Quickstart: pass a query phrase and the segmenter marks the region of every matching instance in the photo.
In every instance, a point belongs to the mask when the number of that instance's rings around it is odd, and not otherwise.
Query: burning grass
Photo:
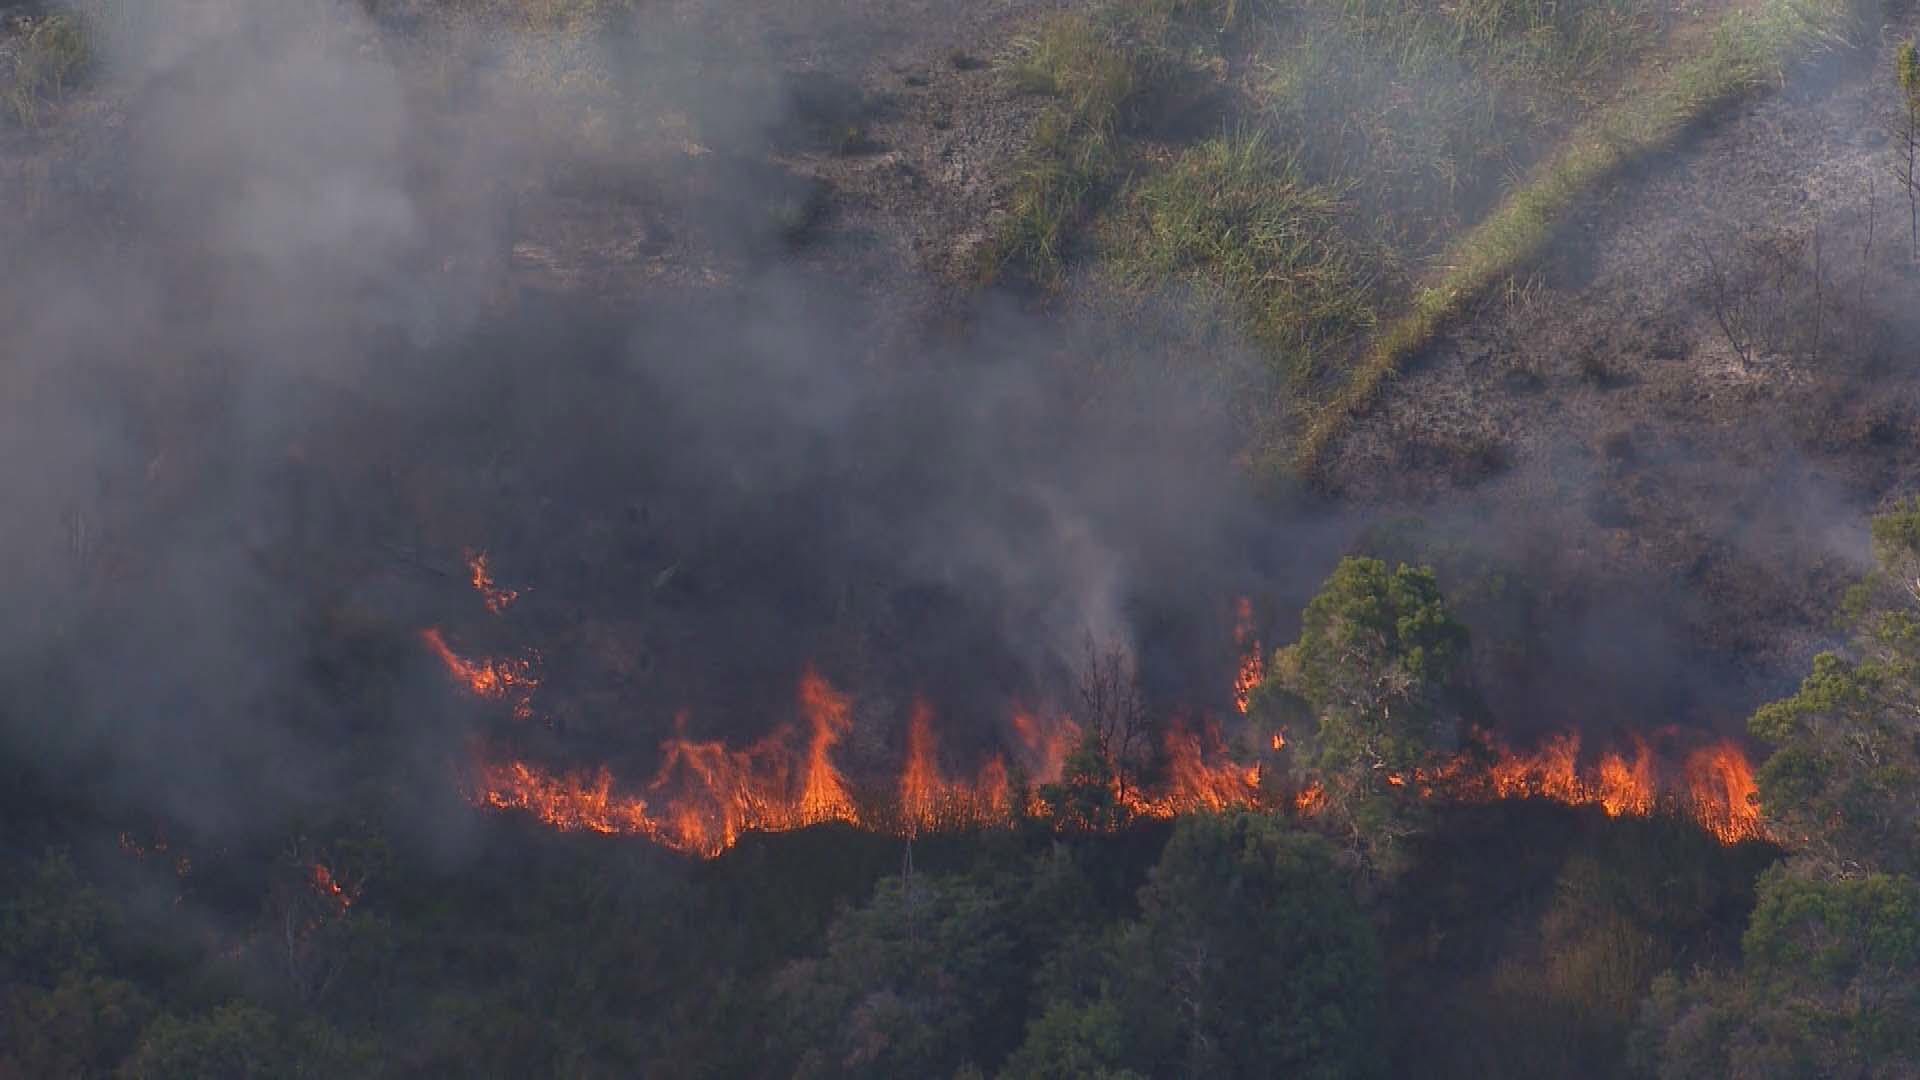
[[[855,785],[836,761],[836,750],[850,729],[852,700],[809,668],[795,692],[802,725],[784,724],[744,747],[686,738],[684,715],[660,750],[660,765],[646,784],[623,792],[609,768],[555,772],[522,760],[481,757],[470,780],[472,801],[495,809],[524,811],[554,829],[641,837],[687,854],[716,857],[749,832],[783,832],[834,822],[901,836],[1000,828],[1024,819],[1071,827],[1110,828],[1197,813],[1253,808],[1313,818],[1323,798],[1312,784],[1296,789],[1281,781],[1280,758],[1287,741],[1276,734],[1269,752],[1237,752],[1215,724],[1174,723],[1166,727],[1152,783],[1133,782],[1122,763],[1108,760],[1104,771],[1077,772],[1068,751],[1092,746],[1072,717],[1015,710],[1009,722],[1019,782],[1003,753],[990,756],[968,777],[942,766],[931,705],[917,701],[907,722],[904,757],[892,782]],[[1727,844],[1763,838],[1751,766],[1737,745],[1724,741],[1694,748],[1676,765],[1658,760],[1645,743],[1582,763],[1579,736],[1566,733],[1522,753],[1484,736],[1439,767],[1385,782],[1435,800],[1463,803],[1534,797],[1577,806],[1593,804],[1612,817],[1684,816]],[[1079,805],[1092,795],[1108,810],[1090,819]]]
[[[1584,763],[1581,758],[1581,737],[1575,732],[1548,737],[1531,751],[1517,751],[1483,735],[1466,753],[1419,781],[1429,794],[1467,803],[1517,798],[1540,798],[1571,805],[1596,805],[1610,817],[1644,817],[1667,812],[1689,818],[1726,844],[1766,838],[1758,807],[1752,766],[1739,746],[1725,739],[1694,747],[1679,757],[1678,763],[1660,760],[1645,741],[1633,738],[1627,754],[1611,749]]]

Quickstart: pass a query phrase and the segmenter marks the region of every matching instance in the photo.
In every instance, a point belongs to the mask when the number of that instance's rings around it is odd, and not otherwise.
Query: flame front
[[[1686,815],[1726,844],[1765,838],[1751,766],[1741,748],[1727,739],[1696,748],[1687,754],[1678,775],[1663,775],[1648,744],[1635,737],[1631,758],[1610,750],[1585,769],[1579,763],[1581,739],[1575,732],[1551,737],[1531,752],[1517,752],[1479,736],[1492,761],[1477,773],[1472,766],[1473,755],[1467,754],[1419,778],[1425,792],[1468,802],[1515,798],[1542,798],[1571,805],[1596,805],[1613,817],[1644,817],[1667,809]]]
[[[907,759],[902,771],[899,794],[900,827],[908,833],[968,828],[1010,820],[1009,779],[1004,760],[998,754],[989,758],[972,784],[946,779],[938,764],[936,739],[932,729],[932,709],[923,701],[915,701],[907,731]]]
[[[499,764],[484,764],[479,768],[480,799],[494,808],[525,810],[545,824],[567,831],[586,830],[607,834],[636,834],[657,837],[659,831],[650,817],[644,800],[613,795],[612,773],[603,766],[590,773],[550,774],[520,762],[511,761]]]
[[[851,702],[810,668],[800,680],[799,705],[809,727],[802,743],[789,723],[740,750],[718,741],[697,741],[684,737],[685,716],[677,718],[675,736],[662,744],[660,766],[640,796],[619,794],[610,769],[553,773],[521,761],[483,762],[476,768],[475,799],[494,808],[527,811],[543,823],[561,830],[644,836],[678,850],[711,856],[727,849],[746,831],[782,832],[833,821],[857,824],[862,820],[844,777],[832,761],[833,749],[851,725]],[[1003,768],[997,777],[1003,804],[1006,781]]]
[[[554,773],[523,761],[480,761],[474,772],[473,799],[495,809],[523,811],[560,830],[642,836],[677,850],[705,856],[719,855],[748,831],[783,832],[834,820],[903,835],[1002,826],[1013,821],[1014,793],[1004,757],[989,756],[971,781],[950,776],[940,766],[931,706],[917,701],[908,720],[905,761],[891,796],[860,801],[833,759],[833,750],[851,724],[851,701],[811,668],[801,677],[798,698],[808,729],[803,736],[789,724],[740,749],[684,737],[684,717],[678,718],[676,735],[662,744],[660,768],[637,794],[621,794],[609,768]],[[1167,737],[1168,782],[1151,792],[1124,791],[1121,802],[1134,817],[1163,818],[1186,812],[1258,805],[1260,769],[1228,760],[1212,725],[1193,732],[1177,728]],[[1014,729],[1030,737],[1037,778],[1056,780],[1080,729],[1064,715],[1046,723],[1025,710],[1014,713]],[[1030,789],[1021,807],[1029,814],[1048,814],[1046,804]]]
[[[661,744],[658,769],[642,787],[623,793],[608,767],[554,773],[523,761],[481,761],[474,771],[473,799],[484,806],[526,812],[555,829],[641,836],[686,853],[717,856],[750,831],[781,832],[834,821],[902,835],[1007,825],[1019,814],[1062,823],[1040,790],[1060,778],[1084,731],[1069,715],[1012,707],[1012,750],[1030,783],[1015,791],[1005,756],[989,755],[971,780],[950,774],[941,765],[932,705],[916,699],[905,726],[905,756],[893,784],[856,789],[835,758],[853,723],[852,700],[809,666],[798,679],[797,717],[742,748],[687,738],[685,714],[676,718],[675,735]],[[1642,817],[1665,811],[1685,814],[1726,844],[1764,837],[1751,766],[1738,746],[1727,740],[1699,747],[1664,769],[1647,743],[1636,738],[1626,753],[1607,751],[1583,764],[1578,734],[1558,734],[1528,751],[1513,751],[1481,732],[1469,748],[1438,766],[1382,776],[1382,782],[1411,796],[1466,803],[1530,797],[1597,807],[1612,817]],[[1277,762],[1290,743],[1283,731],[1268,732],[1258,762],[1230,754],[1216,722],[1169,724],[1161,749],[1159,782],[1144,790],[1112,769],[1112,794],[1124,820],[1243,808],[1287,809],[1308,818],[1324,810],[1329,794],[1318,782],[1274,792],[1262,784],[1264,763]],[[482,699],[517,697],[516,714],[527,715],[527,692],[539,685],[533,660],[466,659],[453,652],[438,629],[427,629],[421,637],[459,683]],[[1259,645],[1253,634],[1251,605],[1243,600],[1236,607],[1235,639],[1244,651],[1235,684],[1235,704],[1242,710],[1261,674]],[[476,562],[476,588],[486,581],[483,557]]]
[[[1016,803],[1004,757],[990,756],[971,781],[950,776],[941,768],[931,706],[917,701],[907,724],[905,758],[894,786],[859,799],[831,755],[850,722],[850,700],[811,670],[801,681],[801,711],[809,726],[804,734],[788,723],[741,749],[678,734],[661,745],[661,766],[637,794],[622,794],[608,768],[553,773],[522,761],[483,762],[477,767],[474,799],[492,808],[525,811],[554,829],[643,837],[692,855],[718,856],[748,831],[784,832],[834,820],[902,836],[1005,826],[1013,820]],[[1726,844],[1763,837],[1750,764],[1731,741],[1693,750],[1676,777],[1663,781],[1650,748],[1637,742],[1631,757],[1609,752],[1582,768],[1577,735],[1562,735],[1527,753],[1495,748],[1492,761],[1464,753],[1434,770],[1384,776],[1385,783],[1434,799],[1464,803],[1529,797],[1600,808],[1611,817],[1645,817],[1660,811],[1684,813]],[[1309,818],[1326,807],[1326,789],[1312,782],[1273,804],[1262,786],[1262,766],[1233,760],[1212,723],[1193,728],[1175,724],[1164,739],[1164,780],[1148,790],[1115,784],[1114,797],[1128,819],[1164,819],[1187,813],[1282,807]],[[1014,727],[1031,731],[1043,765],[1077,728],[1064,716],[1043,727],[1031,713],[1019,712]],[[1027,815],[1050,819],[1054,812],[1033,788],[1017,804]]]
[[[1168,778],[1164,789],[1156,798],[1130,792],[1124,802],[1137,817],[1167,818],[1190,812],[1213,812],[1260,805],[1260,766],[1238,764],[1225,756],[1217,727],[1209,724],[1195,732],[1177,724],[1169,729],[1164,742]]]

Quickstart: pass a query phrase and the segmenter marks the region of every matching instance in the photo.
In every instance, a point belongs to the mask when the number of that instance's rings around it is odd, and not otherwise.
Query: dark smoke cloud
[[[1034,319],[988,301],[959,333],[918,326],[918,283],[877,289],[791,268],[749,223],[783,184],[747,153],[791,121],[792,94],[739,74],[764,58],[752,41],[675,23],[637,24],[603,48],[652,74],[626,76],[626,119],[696,104],[702,129],[740,142],[697,202],[639,179],[629,197],[671,205],[729,255],[751,254],[731,287],[588,299],[519,296],[505,270],[523,205],[606,153],[607,139],[555,133],[530,75],[579,62],[534,40],[456,28],[422,64],[355,5],[274,0],[150,0],[109,20],[100,79],[116,92],[50,160],[51,200],[11,226],[19,270],[0,289],[3,396],[0,561],[12,610],[0,635],[7,747],[109,795],[207,829],[237,829],[338,803],[371,758],[448,798],[468,718],[406,636],[414,627],[454,619],[479,646],[547,648],[560,728],[573,753],[649,752],[677,705],[696,705],[709,730],[758,735],[810,659],[887,701],[922,691],[976,724],[1011,696],[1059,693],[1086,635],[1131,646],[1170,692],[1191,693],[1195,654],[1219,665],[1220,602],[1251,573],[1324,565],[1335,529],[1282,531],[1248,511],[1207,363],[1157,354],[1110,327]],[[527,597],[509,618],[487,621],[458,577],[459,545],[486,546]]]

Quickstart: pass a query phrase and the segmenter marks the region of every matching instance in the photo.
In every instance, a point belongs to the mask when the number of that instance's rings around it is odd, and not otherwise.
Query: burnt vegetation
[[[1920,117],[1912,6],[1831,0],[1673,5],[1627,0],[1016,0],[988,5],[869,0],[0,0],[0,660],[0,1077],[1704,1077],[1908,1080],[1920,1069]]]

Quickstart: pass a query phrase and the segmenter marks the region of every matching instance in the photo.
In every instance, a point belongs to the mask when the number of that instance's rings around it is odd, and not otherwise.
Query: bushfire
[[[1085,797],[1104,806],[1098,825],[1236,808],[1283,809],[1310,818],[1327,805],[1327,793],[1317,784],[1295,785],[1279,768],[1290,741],[1277,730],[1233,748],[1214,722],[1168,724],[1157,758],[1146,770],[1114,768],[1106,739],[1089,736],[1070,715],[1010,707],[1005,753],[991,754],[969,774],[950,771],[941,761],[933,705],[916,699],[909,710],[895,780],[855,785],[836,760],[836,749],[852,729],[852,699],[810,666],[799,678],[791,720],[744,747],[687,737],[687,715],[677,715],[673,735],[661,744],[657,768],[641,785],[622,786],[607,766],[559,772],[481,749],[471,773],[470,796],[482,806],[526,812],[555,829],[641,836],[681,852],[715,857],[748,832],[782,832],[834,821],[901,836],[1002,826],[1022,817],[1085,825]],[[1429,798],[1464,803],[1528,797],[1598,807],[1611,817],[1682,813],[1727,844],[1763,837],[1751,767],[1740,747],[1727,740],[1695,747],[1673,764],[1636,739],[1627,753],[1609,750],[1583,763],[1579,735],[1563,733],[1521,752],[1477,732],[1465,748],[1438,767],[1383,778],[1387,784]],[[453,652],[437,628],[421,635],[455,680],[478,697],[513,700],[516,716],[529,716],[537,660],[466,659]],[[1264,671],[1251,603],[1242,597],[1234,606],[1233,639],[1239,655],[1233,683],[1233,705],[1243,714]],[[496,615],[518,594],[494,585],[482,555],[471,557],[472,585]],[[1081,747],[1109,767],[1073,774]]]
[[[524,720],[532,715],[530,692],[540,685],[537,654],[515,659],[483,658],[472,661],[453,652],[439,628],[421,630],[421,638],[455,680],[471,693],[479,697],[498,700],[512,699],[515,716]]]
[[[474,771],[473,798],[486,806],[523,810],[555,828],[643,836],[688,854],[718,855],[747,831],[781,832],[834,821],[901,835],[1010,825],[1017,813],[1044,818],[1055,811],[1042,792],[1063,778],[1070,749],[1081,742],[1080,727],[1064,714],[1041,720],[1033,712],[1016,711],[1010,720],[1024,782],[1017,792],[1006,756],[992,755],[970,777],[950,775],[940,764],[932,708],[916,701],[908,721],[905,751],[896,783],[855,791],[832,759],[832,750],[849,726],[850,700],[810,668],[801,678],[796,699],[805,729],[787,723],[742,748],[685,738],[683,716],[675,736],[662,743],[657,772],[631,795],[619,792],[608,768],[553,773],[520,760],[480,760]],[[1216,729],[1174,727],[1165,738],[1166,779],[1146,790],[1114,783],[1110,790],[1116,812],[1127,818],[1168,818],[1184,812],[1262,805],[1261,766],[1230,761]]]
[[[1692,748],[1681,755],[1678,768],[1663,764],[1644,740],[1633,739],[1630,755],[1608,750],[1584,766],[1580,762],[1581,740],[1577,733],[1565,733],[1548,738],[1531,751],[1515,751],[1487,734],[1477,734],[1470,748],[1439,769],[1417,778],[1423,792],[1464,802],[1517,798],[1541,798],[1573,805],[1598,805],[1608,816],[1644,816],[1663,811],[1681,812],[1727,844],[1764,837],[1752,768],[1742,749],[1730,740],[1719,740]]]
[[[524,810],[554,828],[642,836],[680,851],[707,856],[719,855],[748,831],[780,832],[833,821],[900,835],[1003,826],[1019,815],[1059,821],[1071,808],[1055,805],[1070,749],[1082,741],[1073,719],[1018,710],[1009,719],[1016,764],[1024,781],[1017,789],[1007,757],[992,755],[970,776],[952,774],[940,762],[932,707],[922,700],[911,708],[897,781],[856,788],[835,763],[833,751],[849,727],[850,700],[814,670],[806,671],[795,695],[804,725],[784,724],[744,748],[686,738],[682,716],[675,736],[662,744],[657,772],[632,791],[622,791],[607,768],[555,773],[520,760],[480,760],[474,771],[472,797],[491,808]],[[1483,738],[1448,762],[1413,778],[1413,787],[1426,797],[1465,802],[1529,797],[1599,807],[1612,817],[1682,812],[1727,844],[1762,837],[1750,766],[1737,745],[1717,742],[1689,752],[1678,769],[1663,769],[1644,743],[1629,756],[1609,752],[1582,766],[1577,735],[1563,735],[1523,753]],[[1285,807],[1309,817],[1325,804],[1317,786],[1295,789],[1266,776],[1274,760],[1269,753],[1238,761],[1215,725],[1173,725],[1165,736],[1157,782],[1137,787],[1109,780],[1114,820],[1163,819],[1190,812]]]

